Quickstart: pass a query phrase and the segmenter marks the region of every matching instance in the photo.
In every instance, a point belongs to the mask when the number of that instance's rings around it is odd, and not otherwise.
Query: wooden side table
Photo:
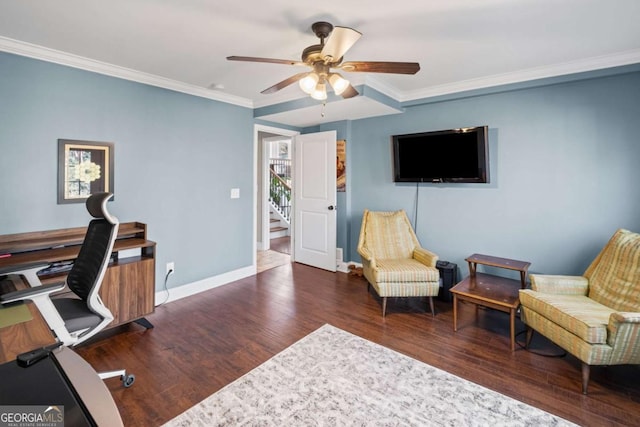
[[[485,265],[489,266],[518,271],[520,272],[521,281],[520,285],[523,290],[526,286],[526,274],[531,262],[522,261],[479,254],[473,254],[466,259],[469,265],[470,275],[476,275],[476,268],[477,264]]]
[[[511,352],[515,351],[515,314],[519,304],[519,290],[526,287],[526,275],[530,262],[521,261],[478,254],[473,254],[465,260],[469,263],[470,275],[454,286],[450,291],[453,295],[454,321],[454,331],[457,331],[457,316],[458,300],[467,301],[476,305],[476,312],[478,306],[486,307],[509,313],[510,317],[510,328]],[[520,275],[520,281],[483,273],[477,273],[476,269],[478,264],[519,271]]]

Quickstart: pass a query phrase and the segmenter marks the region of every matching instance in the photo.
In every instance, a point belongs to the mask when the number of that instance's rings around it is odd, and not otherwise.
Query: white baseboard
[[[232,271],[216,276],[214,276],[191,283],[183,285],[173,288],[169,288],[168,292],[164,290],[155,292],[155,306],[174,301],[206,291],[256,274],[256,266],[247,267]]]
[[[362,267],[362,264],[358,262],[351,261],[349,262],[339,262],[337,268],[338,271],[346,273],[349,273],[348,265],[354,265],[357,267]]]
[[[347,263],[339,261],[337,264],[337,271],[345,273],[347,273],[349,272],[348,265],[351,263]]]
[[[232,271],[216,276],[214,276],[191,283],[172,288],[167,291],[163,290],[155,292],[155,305],[156,307],[162,304],[182,299],[238,280],[257,274],[256,266],[247,267]],[[352,262],[339,262],[337,266],[337,271],[345,273],[349,273],[348,265],[353,264],[360,267],[362,263]]]

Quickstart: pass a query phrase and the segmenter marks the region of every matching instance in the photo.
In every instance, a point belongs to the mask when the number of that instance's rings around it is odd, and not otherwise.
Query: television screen
[[[466,183],[489,183],[489,176],[487,126],[464,128],[392,136],[394,171],[394,182]]]

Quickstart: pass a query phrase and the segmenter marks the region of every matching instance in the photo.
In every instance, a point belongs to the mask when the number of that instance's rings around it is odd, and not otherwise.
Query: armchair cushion
[[[428,267],[414,259],[377,259],[377,267],[373,272],[374,278],[376,282],[439,282],[439,271],[434,267]]]
[[[607,344],[607,326],[610,316],[615,310],[598,303],[585,296],[579,295],[549,294],[527,290],[521,290],[520,295],[521,304],[549,319],[553,319],[554,323],[587,342],[593,344]]]

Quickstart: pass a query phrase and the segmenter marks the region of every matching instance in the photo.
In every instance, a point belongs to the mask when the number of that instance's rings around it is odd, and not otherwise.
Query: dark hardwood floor
[[[159,307],[148,319],[156,326],[150,331],[134,323],[108,331],[89,344],[80,347],[76,350],[99,371],[124,367],[136,375],[136,383],[126,390],[117,379],[106,380],[127,426],[158,426],[194,405],[324,324],[330,324],[464,378],[585,426],[640,426],[640,369],[636,366],[593,367],[588,397],[580,393],[580,362],[572,356],[557,358],[540,356],[524,350],[509,351],[508,315],[490,310],[479,310],[477,322],[472,305],[461,306],[458,333],[452,332],[452,304],[436,300],[436,318],[428,312],[426,299],[390,299],[386,318],[382,319],[380,299],[368,288],[364,279],[341,273],[332,273],[299,264],[286,264],[233,283]],[[557,353],[559,349],[537,335],[532,346],[539,351]]]
[[[291,242],[289,236],[284,237],[276,238],[270,240],[270,249],[280,253],[287,254],[291,254],[290,246]]]

